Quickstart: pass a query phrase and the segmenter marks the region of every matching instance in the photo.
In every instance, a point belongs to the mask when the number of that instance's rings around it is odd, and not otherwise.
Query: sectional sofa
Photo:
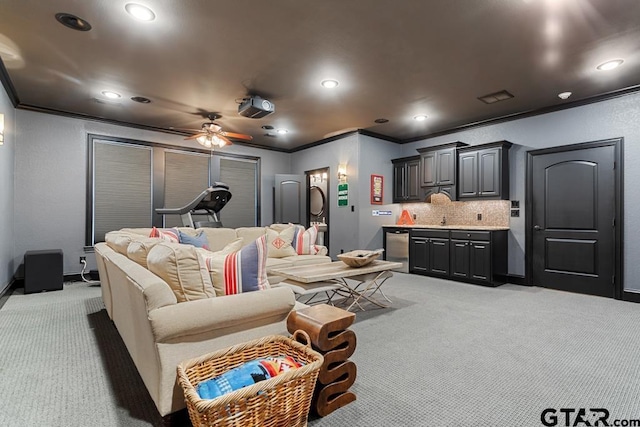
[[[274,250],[267,248],[266,267],[325,263],[332,260],[326,255],[326,248],[314,247],[317,253],[306,255],[293,254],[285,247],[291,233],[287,225],[275,225],[270,227],[253,227],[234,229],[219,228],[202,229],[178,228],[183,236],[196,237],[205,235],[209,245],[208,250],[188,244],[169,241],[166,236],[151,238],[152,229],[125,229],[106,234],[106,242],[95,244],[95,253],[101,284],[102,297],[108,314],[119,332],[160,414],[166,416],[185,407],[182,391],[176,381],[176,367],[179,362],[245,341],[273,334],[286,334],[286,319],[291,311],[305,306],[296,301],[291,290],[285,287],[261,286],[259,291],[225,295],[223,290],[211,287],[220,276],[219,263],[210,264],[202,260],[228,259],[227,255],[241,253],[254,242],[269,243]],[[273,285],[282,279],[271,275],[267,280]]]

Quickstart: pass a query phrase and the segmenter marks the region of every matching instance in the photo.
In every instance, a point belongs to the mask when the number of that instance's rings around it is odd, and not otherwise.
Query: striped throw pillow
[[[173,243],[180,243],[179,233],[178,229],[174,228],[163,229],[159,229],[155,227],[153,227],[149,236],[150,237],[161,238],[166,241]]]
[[[218,295],[230,295],[266,289],[271,288],[267,279],[267,271],[266,267],[267,255],[267,250],[266,235],[263,235],[251,243],[243,247],[239,251],[221,256],[214,256],[206,259],[208,269],[209,269],[214,287]]]
[[[292,244],[298,255],[315,255],[318,253],[318,249],[315,244],[317,239],[318,229],[316,225],[315,225],[306,230],[305,231],[304,226],[296,226],[293,239]]]

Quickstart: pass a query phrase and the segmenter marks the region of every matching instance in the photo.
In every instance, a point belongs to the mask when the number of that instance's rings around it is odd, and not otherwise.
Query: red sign
[[[371,174],[371,204],[383,205],[383,176],[379,175],[375,175]]]

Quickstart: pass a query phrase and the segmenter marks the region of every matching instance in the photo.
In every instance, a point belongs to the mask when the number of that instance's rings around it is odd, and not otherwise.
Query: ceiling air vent
[[[491,104],[509,99],[513,98],[515,96],[505,90],[504,90],[490,94],[484,96],[478,97],[478,99],[487,104]]]

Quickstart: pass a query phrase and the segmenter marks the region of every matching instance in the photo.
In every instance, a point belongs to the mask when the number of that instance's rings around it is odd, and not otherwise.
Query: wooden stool
[[[356,399],[356,395],[348,390],[355,381],[357,370],[355,363],[346,359],[354,353],[356,346],[356,336],[354,332],[346,329],[354,322],[355,314],[327,304],[320,304],[311,307],[291,312],[287,320],[287,328],[291,334],[299,329],[304,330],[309,335],[313,349],[324,355],[324,362],[320,369],[313,401],[310,406],[318,415],[325,416]]]

